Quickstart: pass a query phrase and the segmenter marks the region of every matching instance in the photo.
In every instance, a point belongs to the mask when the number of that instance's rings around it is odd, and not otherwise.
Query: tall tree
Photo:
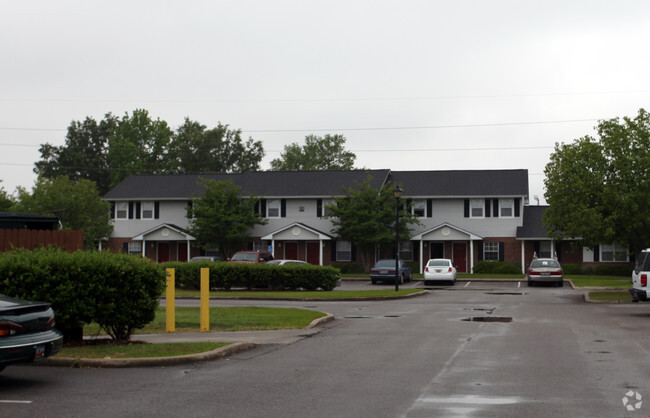
[[[89,116],[82,122],[73,120],[68,127],[65,144],[57,147],[48,143],[42,144],[39,150],[41,154],[41,160],[35,163],[34,172],[40,176],[54,178],[63,174],[75,182],[82,179],[94,181],[97,185],[99,191],[102,195],[108,191],[110,183],[107,146],[109,139],[118,122],[117,118],[108,112],[99,123]]]
[[[15,211],[58,217],[64,230],[82,230],[84,234],[84,248],[89,249],[97,248],[100,239],[108,237],[113,229],[110,219],[110,203],[102,201],[94,182],[86,179],[81,179],[75,183],[65,176],[60,176],[54,179],[42,177],[38,178],[31,192],[19,187],[17,201],[14,207]]]
[[[249,138],[246,142],[242,141],[240,130],[232,130],[226,125],[219,123],[217,127],[212,129],[207,129],[206,126],[186,118],[183,124],[177,130],[170,144],[170,158],[173,162],[173,171],[180,173],[205,173],[209,172],[232,173],[239,173],[259,170],[261,161],[264,155],[262,143]]]
[[[634,119],[627,117],[600,121],[597,128],[598,139],[587,135],[569,144],[557,144],[545,169],[546,199],[550,206],[543,216],[544,225],[553,237],[558,239],[566,237],[580,239],[585,246],[592,247],[601,244],[619,243],[635,253],[650,244],[650,116],[643,108]]]
[[[376,247],[380,245],[393,245],[395,241],[396,202],[393,196],[394,184],[388,183],[378,190],[372,187],[370,176],[361,183],[349,188],[343,187],[343,196],[335,198],[333,202],[327,206],[330,214],[326,217],[332,220],[334,227],[332,232],[356,245],[360,249],[357,253],[361,255],[363,265],[367,267],[373,263],[372,255]],[[410,239],[410,225],[419,224],[418,219],[403,202],[399,212],[399,241],[406,241]]]
[[[192,207],[188,209],[188,218],[190,222],[189,231],[197,240],[198,244],[204,248],[218,248],[221,256],[227,257],[247,243],[249,236],[250,227],[268,222],[255,211],[255,207],[259,200],[256,196],[241,197],[239,186],[233,185],[231,181],[217,182],[211,179],[201,179],[200,184],[204,189],[204,195],[194,197]]]
[[[5,187],[0,187],[0,212],[10,212],[15,202],[14,201],[12,197],[7,192],[4,188]],[[2,180],[0,180],[1,184]]]
[[[110,187],[114,187],[131,174],[159,174],[172,172],[172,165],[169,159],[168,151],[173,133],[165,121],[158,119],[152,120],[147,110],[142,109],[135,109],[130,117],[127,112],[119,121],[117,125],[113,130],[109,139],[108,161],[110,168]]]
[[[271,161],[271,169],[292,171],[299,170],[348,170],[353,169],[356,158],[355,154],[345,149],[346,138],[341,135],[332,135],[328,134],[323,137],[312,135],[305,136],[305,145],[301,146],[297,143],[293,143],[285,146],[280,158]]]

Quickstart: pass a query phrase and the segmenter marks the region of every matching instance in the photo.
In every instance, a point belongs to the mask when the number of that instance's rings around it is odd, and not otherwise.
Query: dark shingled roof
[[[385,183],[391,171],[383,170],[319,171],[269,171],[249,172],[241,174],[190,174],[168,175],[133,175],[128,177],[105,195],[104,200],[169,199],[187,199],[196,194],[202,194],[202,189],[198,183],[200,178],[213,179],[217,181],[231,180],[234,184],[240,187],[244,195],[253,194],[260,196],[275,197],[306,197],[342,195],[342,186],[354,187],[356,182],[361,183],[370,175],[373,188],[379,188]]]
[[[463,170],[441,171],[392,171],[392,180],[404,187],[404,196],[419,197],[431,196],[468,197],[475,196],[480,197],[497,196],[501,197],[512,196],[528,196],[528,171],[524,169],[514,170]]]
[[[518,239],[548,239],[548,234],[542,223],[542,215],[550,206],[525,206],[523,213],[523,226],[517,228],[516,237]]]

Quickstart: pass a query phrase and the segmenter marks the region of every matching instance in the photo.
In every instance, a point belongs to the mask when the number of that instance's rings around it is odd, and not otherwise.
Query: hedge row
[[[233,288],[261,289],[268,288],[276,290],[292,290],[297,289],[314,290],[321,289],[327,291],[333,290],[337,285],[340,278],[339,270],[333,267],[317,266],[306,264],[275,265],[219,262],[211,262],[207,261],[190,263],[180,262],[174,262],[162,263],[163,268],[175,268],[175,282],[177,287],[193,289],[200,289],[200,268],[210,268],[210,288],[229,290]]]
[[[522,274],[521,268],[519,265],[497,261],[487,261],[483,260],[485,261],[480,261],[474,266],[473,273],[478,274]]]
[[[633,267],[629,264],[600,264],[596,266],[582,266],[578,264],[563,264],[564,275],[591,275],[608,276],[627,277],[631,277]]]
[[[166,277],[164,269],[157,264],[140,257],[119,254],[79,251],[71,253],[52,248],[46,249],[41,248],[30,251],[22,249],[0,253],[0,293],[24,299],[51,302],[56,315],[57,328],[62,331],[67,341],[81,338],[83,334],[82,327],[86,324],[95,322],[114,339],[128,339],[134,329],[141,328],[154,319],[159,297],[164,290]]]

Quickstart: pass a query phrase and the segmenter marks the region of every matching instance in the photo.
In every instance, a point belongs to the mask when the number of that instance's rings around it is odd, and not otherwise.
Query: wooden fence
[[[52,245],[70,252],[83,249],[83,231],[62,230],[36,230],[14,229],[0,229],[0,251],[8,251],[14,248],[20,248],[33,249],[39,247],[45,247]]]

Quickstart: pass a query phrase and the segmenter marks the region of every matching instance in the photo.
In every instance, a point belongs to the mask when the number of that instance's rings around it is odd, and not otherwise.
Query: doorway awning
[[[411,238],[412,240],[421,241],[453,241],[468,240],[472,241],[479,240],[483,240],[483,237],[453,225],[445,222],[419,234]]]
[[[171,224],[164,223],[132,237],[132,240],[137,241],[195,241],[194,237],[178,226]]]
[[[289,240],[294,241],[310,241],[317,240],[321,241],[334,239],[334,237],[330,235],[301,223],[296,222],[276,230],[266,235],[261,237],[261,240],[266,240],[285,241]]]

